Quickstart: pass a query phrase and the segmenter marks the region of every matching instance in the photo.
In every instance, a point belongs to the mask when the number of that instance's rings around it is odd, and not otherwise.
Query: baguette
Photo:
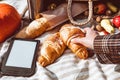
[[[18,38],[32,39],[36,38],[37,37],[46,31],[47,28],[50,27],[49,24],[48,24],[46,19],[44,18],[38,18],[40,19],[33,20],[29,25],[24,28],[18,33],[17,33],[15,37]]]

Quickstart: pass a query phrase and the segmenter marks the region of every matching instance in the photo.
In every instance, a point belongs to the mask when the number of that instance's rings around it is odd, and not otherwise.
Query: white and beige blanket
[[[100,64],[95,55],[93,57],[86,60],[82,60],[78,58],[68,49],[66,49],[63,55],[52,64],[46,67],[43,67],[37,64],[39,63],[36,62],[37,67],[36,68],[36,72],[33,76],[29,77],[20,77],[8,76],[4,76],[0,78],[0,80],[120,80],[120,72],[116,72],[115,69],[117,65],[111,64]],[[7,2],[15,7],[22,16],[23,14],[23,13],[27,6],[27,0],[5,0],[3,1],[7,1]],[[11,39],[9,39],[2,44],[0,44],[0,62],[3,55],[7,51],[9,44],[9,40]],[[59,28],[56,28],[50,31],[45,33],[36,39],[40,40],[42,45],[43,40],[46,38],[46,37],[55,32],[58,31]]]

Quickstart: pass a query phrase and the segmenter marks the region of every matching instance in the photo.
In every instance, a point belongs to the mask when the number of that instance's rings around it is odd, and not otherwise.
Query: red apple
[[[106,8],[107,8],[105,4],[101,3],[97,4],[96,4],[94,8],[94,13],[97,14],[105,14]]]
[[[113,25],[118,28],[120,27],[120,14],[119,16],[115,16],[112,21]]]

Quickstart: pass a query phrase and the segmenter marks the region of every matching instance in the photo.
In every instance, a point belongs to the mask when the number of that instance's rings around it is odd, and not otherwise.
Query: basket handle
[[[72,0],[68,0],[67,12],[68,16],[68,17],[70,21],[73,25],[77,25],[81,26],[87,24],[89,21],[90,23],[91,18],[92,20],[93,10],[93,4],[92,0],[88,0],[89,9],[89,13],[87,21],[83,22],[79,23],[81,22],[74,21],[71,15],[72,14],[71,9],[72,4]]]

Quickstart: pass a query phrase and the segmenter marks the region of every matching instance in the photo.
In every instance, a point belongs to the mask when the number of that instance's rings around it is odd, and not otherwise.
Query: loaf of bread
[[[58,58],[62,55],[66,47],[66,46],[63,42],[61,38],[60,40],[59,32],[58,32],[56,33],[55,33],[50,36],[44,41],[42,46],[41,47],[40,52],[40,56],[38,57],[38,61],[42,66],[46,66],[52,63]]]
[[[26,38],[30,39],[35,38],[42,34],[44,32],[45,32],[48,27],[50,27],[49,24],[48,24],[46,19],[44,18],[38,18],[40,19],[33,20],[29,25],[24,28],[17,34],[16,35],[17,38]]]
[[[70,24],[66,24],[62,26],[60,30],[60,36],[63,41],[68,47],[69,48],[70,48],[73,53],[76,53],[74,54],[80,58],[80,59],[84,59],[88,58],[88,52],[86,47],[80,44],[76,44],[71,42],[71,39],[78,37],[82,38],[83,37],[86,35],[81,31],[83,30],[79,30],[81,29]]]

